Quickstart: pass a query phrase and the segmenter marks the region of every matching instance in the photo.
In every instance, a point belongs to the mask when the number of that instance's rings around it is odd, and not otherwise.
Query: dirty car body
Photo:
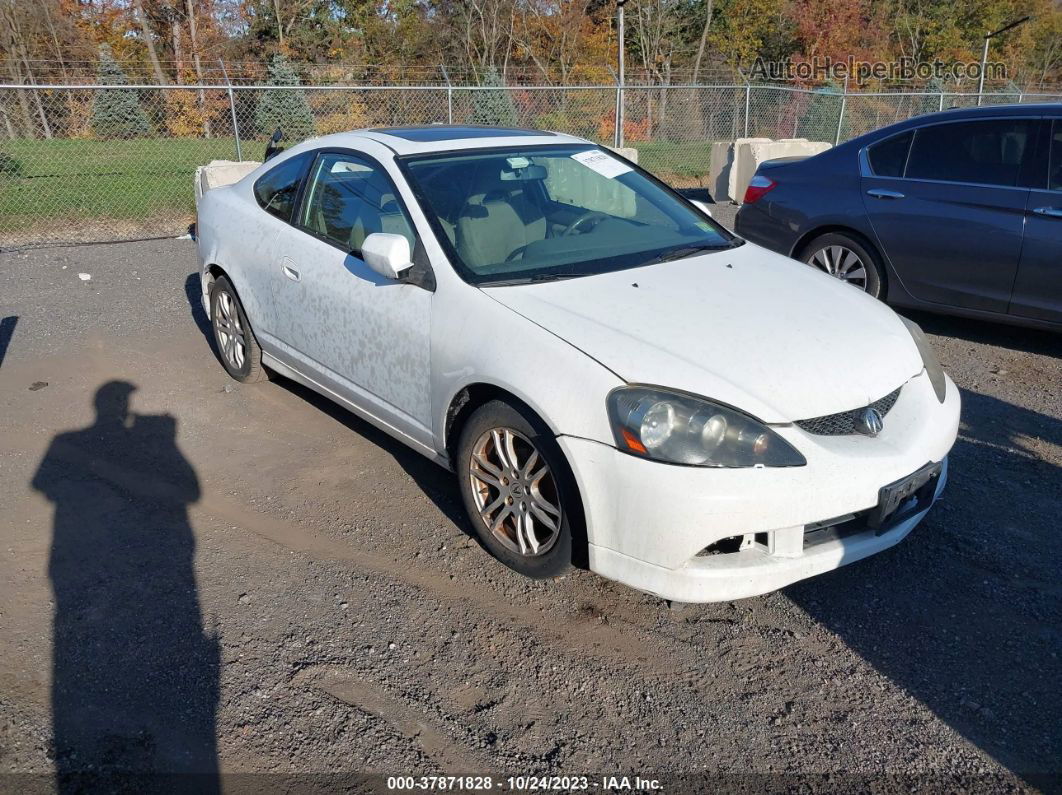
[[[232,285],[260,348],[262,366],[319,391],[458,475],[482,537],[509,531],[506,562],[521,572],[520,557],[546,556],[555,524],[570,535],[571,555],[597,573],[666,598],[694,603],[756,595],[867,556],[897,543],[922,519],[943,488],[959,415],[959,392],[939,367],[918,328],[865,294],[732,235],[637,166],[577,137],[524,130],[430,127],[356,131],[307,141],[281,153],[237,183],[206,192],[199,205],[198,246],[205,307],[220,279]],[[512,407],[533,426],[487,428],[481,446],[461,441],[482,406],[492,400]],[[562,486],[544,495],[528,473],[542,452]],[[506,468],[502,439],[525,445],[526,470]],[[475,462],[492,451],[503,455],[497,482]]]

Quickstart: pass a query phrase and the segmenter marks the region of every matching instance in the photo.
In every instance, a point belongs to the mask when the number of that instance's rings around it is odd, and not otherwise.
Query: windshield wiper
[[[528,278],[528,281],[534,282],[553,281],[571,278],[578,278],[596,275],[592,273],[580,272],[548,272],[536,274]]]
[[[546,282],[597,275],[593,273],[579,272],[548,272],[544,273],[540,273],[525,277],[485,282],[482,282],[478,285],[482,287],[503,286],[507,286],[541,282]]]
[[[706,251],[716,251],[729,249],[734,246],[730,243],[724,244],[706,244],[686,246],[674,249],[650,260],[646,264],[654,264],[668,262],[686,258],[698,253]]]

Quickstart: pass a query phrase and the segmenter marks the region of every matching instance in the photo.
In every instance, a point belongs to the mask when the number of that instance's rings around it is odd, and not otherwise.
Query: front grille
[[[875,408],[883,418],[895,404],[902,389],[898,388],[893,392],[865,407],[852,410],[805,420],[798,420],[795,424],[807,432],[818,435],[847,435],[856,433],[855,426],[856,418],[867,408]]]

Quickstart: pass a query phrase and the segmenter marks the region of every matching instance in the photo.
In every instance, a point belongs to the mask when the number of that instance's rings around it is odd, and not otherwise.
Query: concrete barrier
[[[217,187],[234,184],[262,164],[257,161],[241,161],[215,160],[204,166],[196,167],[194,182],[195,200],[197,205],[202,196],[209,190]]]
[[[768,138],[743,138],[736,141],[718,141],[712,142],[708,186],[714,201],[720,203],[740,200],[741,196],[735,197],[732,192],[731,181],[737,144],[741,142],[769,142]]]
[[[830,143],[797,139],[739,138],[733,142],[721,141],[712,143],[712,154],[709,175],[709,188],[715,201],[741,203],[749,182],[763,161],[785,157],[802,156],[814,156],[832,147]]]
[[[631,147],[617,147],[607,146],[605,147],[636,164],[638,163],[638,149]]]

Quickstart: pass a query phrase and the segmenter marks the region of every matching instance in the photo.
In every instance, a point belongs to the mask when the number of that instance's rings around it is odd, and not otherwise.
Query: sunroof
[[[515,137],[553,135],[548,132],[516,128],[481,126],[430,125],[417,127],[373,128],[372,131],[389,135],[416,142],[433,142],[451,140],[496,137]]]

